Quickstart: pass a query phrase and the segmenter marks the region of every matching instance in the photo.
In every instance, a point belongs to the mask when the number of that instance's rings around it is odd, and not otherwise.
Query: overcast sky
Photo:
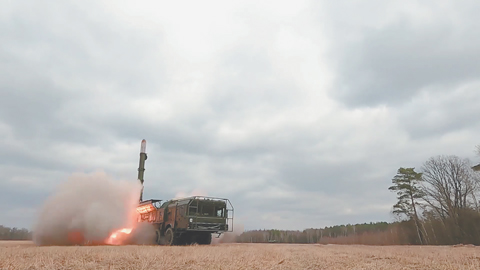
[[[146,138],[148,157],[145,174],[145,198],[170,199],[179,194],[199,194],[229,198],[235,207],[236,222],[244,224],[246,229],[295,229],[316,228],[338,224],[394,220],[390,212],[396,196],[387,190],[399,166],[421,168],[422,163],[432,156],[453,154],[479,162],[474,150],[480,142],[480,3],[476,1],[235,1],[96,1],[46,1],[0,0],[0,225],[31,228],[39,207],[50,194],[73,173],[103,170],[117,179],[136,181],[140,141]]]

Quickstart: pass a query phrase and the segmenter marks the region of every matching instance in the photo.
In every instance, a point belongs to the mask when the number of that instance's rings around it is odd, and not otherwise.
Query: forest
[[[19,229],[15,227],[11,228],[0,225],[0,240],[28,240],[32,238],[32,233],[28,230],[24,228]]]

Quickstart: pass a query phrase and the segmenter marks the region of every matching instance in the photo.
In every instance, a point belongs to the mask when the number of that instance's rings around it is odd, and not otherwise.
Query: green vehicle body
[[[149,200],[141,202],[137,208],[139,213],[138,222],[147,222],[154,225],[156,232],[156,243],[163,245],[181,245],[197,243],[202,245],[211,243],[212,234],[220,235],[225,232],[233,231],[233,215],[234,211],[233,207],[228,199],[198,196],[193,196],[185,198],[172,200],[163,203],[159,200]]]

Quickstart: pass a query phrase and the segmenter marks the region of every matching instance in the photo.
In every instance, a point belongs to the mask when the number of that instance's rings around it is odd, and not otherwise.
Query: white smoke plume
[[[104,241],[114,230],[133,226],[135,221],[135,210],[138,203],[141,188],[141,184],[136,181],[116,181],[103,172],[96,172],[91,174],[75,173],[64,183],[60,185],[55,193],[46,200],[39,214],[38,219],[34,227],[34,242],[38,245],[74,245],[80,241],[97,242]]]

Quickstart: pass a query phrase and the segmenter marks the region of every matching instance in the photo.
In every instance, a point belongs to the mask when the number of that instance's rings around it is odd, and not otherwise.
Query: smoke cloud
[[[156,234],[154,226],[152,224],[143,222],[144,223],[139,223],[127,240],[124,244],[146,245],[156,245]]]
[[[39,214],[38,219],[34,227],[34,242],[38,245],[75,245],[86,241],[92,243],[102,243],[109,236],[112,231],[126,227],[133,227],[135,220],[135,212],[142,186],[136,181],[116,181],[103,172],[96,172],[90,174],[78,173],[73,174],[66,182],[60,185],[55,193],[46,200]],[[151,230],[143,228],[141,229],[150,232]]]

